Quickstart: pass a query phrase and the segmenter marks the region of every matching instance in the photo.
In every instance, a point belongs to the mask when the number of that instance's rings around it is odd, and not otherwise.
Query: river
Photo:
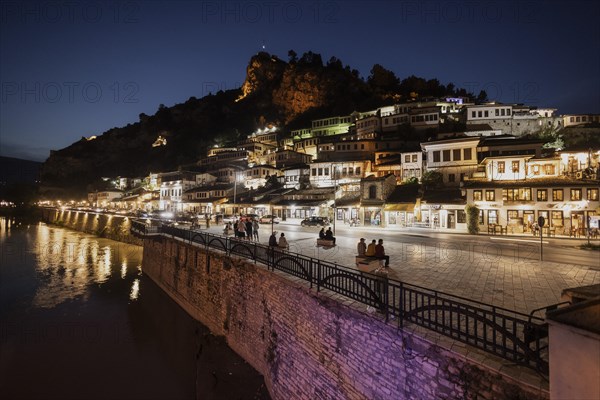
[[[269,399],[262,376],[228,347],[222,338],[213,336],[208,329],[190,317],[142,272],[142,248],[40,223],[30,225],[14,223],[10,227],[6,219],[0,219],[0,398],[5,399]]]

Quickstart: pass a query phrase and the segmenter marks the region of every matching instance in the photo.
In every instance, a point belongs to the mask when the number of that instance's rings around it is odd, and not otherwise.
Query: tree
[[[438,186],[442,184],[443,182],[443,176],[440,172],[434,171],[427,171],[423,173],[422,179],[421,179],[423,184],[427,186]]]
[[[293,50],[289,50],[288,53],[289,63],[291,63],[292,64],[297,62],[298,60],[297,53],[292,49]]]
[[[481,90],[476,99],[478,103],[484,103],[489,101],[488,98],[487,94],[485,90]]]
[[[368,77],[367,82],[376,92],[383,93],[393,92],[398,90],[400,81],[399,80],[392,71],[386,69],[379,64],[375,64],[372,68]]]
[[[479,214],[480,212],[478,207],[474,205],[467,205],[465,210],[467,215],[467,227],[470,234],[479,234]]]
[[[322,59],[320,54],[316,53],[311,52],[313,51],[308,51],[303,54],[298,63],[301,64],[308,65],[316,67],[322,67],[323,65]]]
[[[417,177],[410,177],[406,179],[405,179],[403,183],[407,185],[414,185],[419,183],[419,181]]]
[[[334,56],[332,56],[327,63],[327,67],[333,69],[339,70],[343,70],[343,65],[341,61],[342,60],[340,60]]]

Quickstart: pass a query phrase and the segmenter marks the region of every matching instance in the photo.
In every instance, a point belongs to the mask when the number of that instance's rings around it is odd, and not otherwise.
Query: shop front
[[[407,204],[386,204],[384,208],[384,214],[387,226],[392,227],[408,227],[412,226],[415,221],[415,213],[414,215],[415,203]]]

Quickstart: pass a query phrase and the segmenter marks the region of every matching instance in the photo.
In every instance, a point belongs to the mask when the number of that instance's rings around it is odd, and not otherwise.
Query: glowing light
[[[129,298],[133,301],[133,300],[137,300],[137,299],[139,296],[139,279],[135,279],[132,286]]]
[[[127,272],[127,261],[128,260],[124,259],[121,266],[121,277],[123,280],[126,276]]]

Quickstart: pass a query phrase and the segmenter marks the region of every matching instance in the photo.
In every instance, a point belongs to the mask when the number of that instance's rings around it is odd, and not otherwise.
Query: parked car
[[[302,221],[301,222],[301,226],[326,226],[330,225],[328,218],[324,217],[316,217],[315,216],[306,218]]]
[[[220,222],[225,223],[233,223],[237,218],[236,216],[232,215],[223,215],[221,219],[220,217]]]
[[[272,215],[265,215],[259,218],[259,223],[264,224],[269,224],[273,223],[277,224],[280,222],[280,218],[276,216]]]

